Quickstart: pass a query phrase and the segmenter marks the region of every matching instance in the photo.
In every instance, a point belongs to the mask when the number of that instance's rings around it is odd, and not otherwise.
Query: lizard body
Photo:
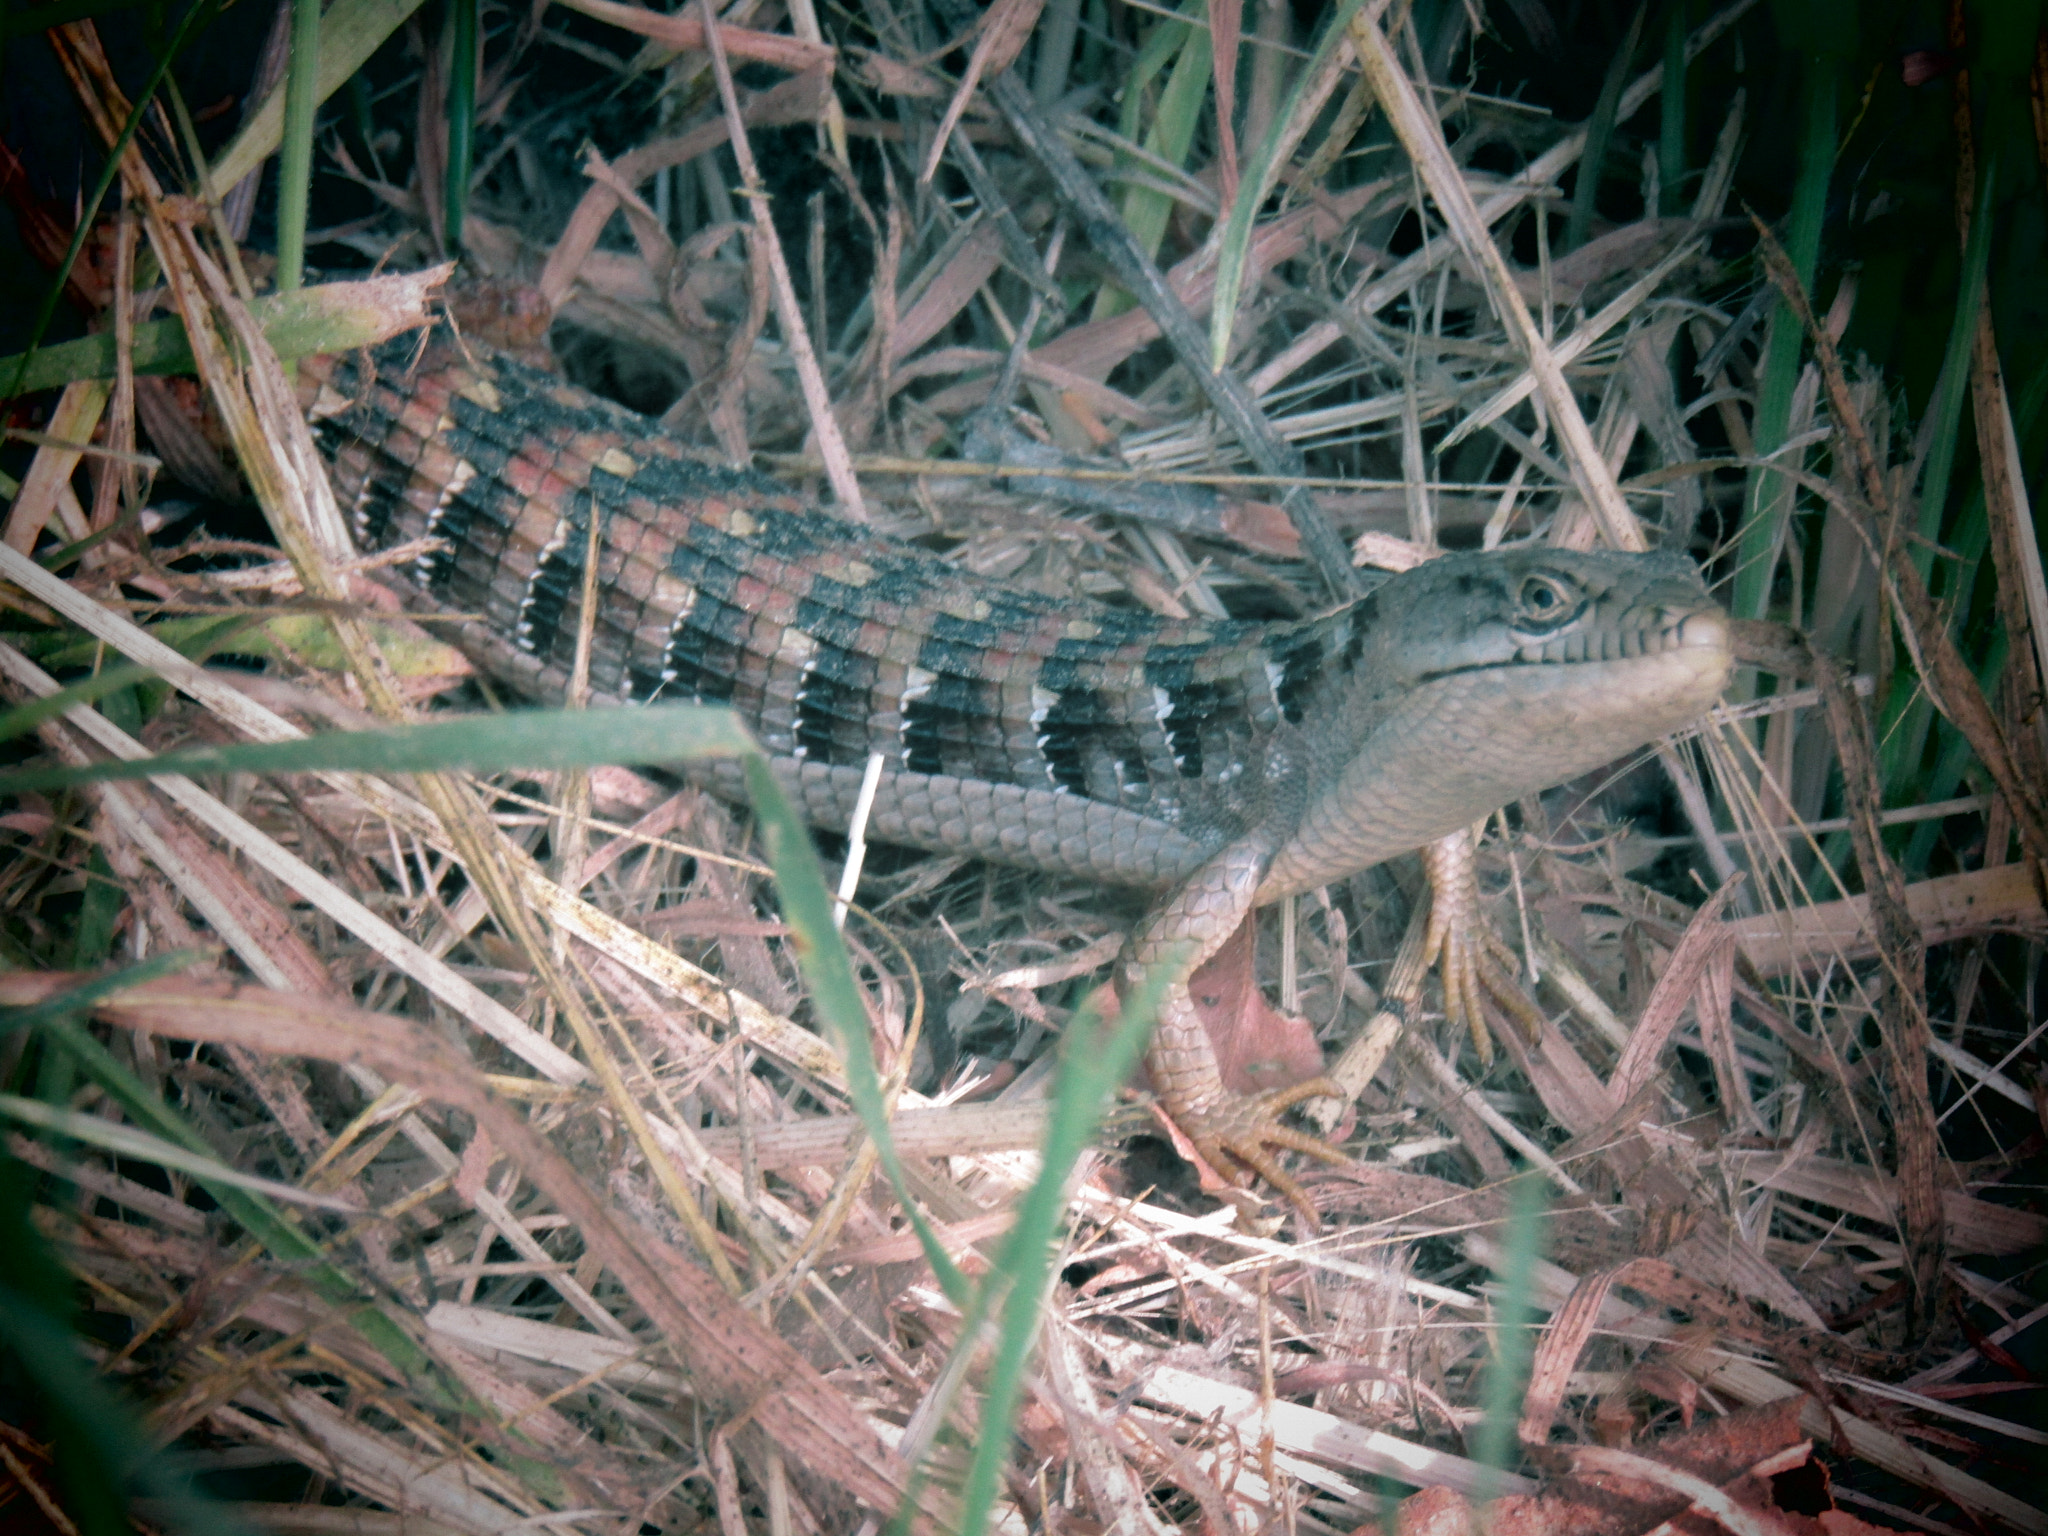
[[[871,751],[887,763],[868,828],[871,838],[1162,891],[1124,951],[1119,984],[1177,958],[1147,1059],[1163,1105],[1221,1171],[1256,1170],[1293,1192],[1263,1149],[1307,1141],[1227,1093],[1183,980],[1255,906],[1332,882],[1464,827],[1510,800],[1596,767],[1692,721],[1718,696],[1730,665],[1727,623],[1683,558],[1534,548],[1439,558],[1330,613],[1294,621],[1176,620],[987,580],[811,506],[762,476],[706,465],[647,419],[511,360],[436,339],[426,349],[390,343],[368,376],[355,358],[325,359],[308,370],[311,412],[332,462],[337,494],[366,549],[433,534],[447,542],[408,573],[430,598],[484,616],[464,642],[488,669],[534,695],[558,700],[568,687],[592,516],[600,521],[591,695],[620,703],[657,698],[727,703],[743,715],[808,820],[845,828]]]

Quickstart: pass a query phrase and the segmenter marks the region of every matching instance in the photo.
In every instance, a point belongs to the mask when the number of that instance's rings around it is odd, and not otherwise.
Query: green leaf
[[[1932,542],[1940,538],[1964,402],[1969,396],[1972,345],[1987,283],[1990,240],[1994,221],[1993,191],[1998,174],[1995,156],[1985,164],[1962,269],[1944,361],[1931,409],[1936,423],[1922,483],[1917,529],[1922,539]],[[1911,556],[1925,580],[1932,573],[1934,554],[1931,547],[1914,548]]]
[[[1484,1418],[1471,1438],[1472,1459],[1503,1472],[1511,1470],[1516,1453],[1516,1427],[1534,1352],[1534,1265],[1542,1258],[1546,1231],[1547,1190],[1539,1175],[1525,1171],[1509,1185],[1510,1207],[1494,1277],[1498,1290],[1495,1300],[1494,1350],[1484,1380]]]
[[[1667,218],[1681,215],[1686,208],[1682,186],[1687,160],[1686,148],[1687,0],[1668,0],[1664,54],[1664,73],[1660,93],[1659,180],[1659,206],[1656,211]]]
[[[321,18],[322,41],[315,93],[317,102],[323,102],[346,82],[418,7],[422,0],[338,0]],[[280,145],[285,115],[286,86],[279,85],[252,116],[210,168],[214,186],[226,190],[262,164]]]
[[[1023,1395],[1027,1365],[1040,1328],[1045,1298],[1049,1290],[1070,1177],[1081,1153],[1096,1132],[1116,1090],[1129,1077],[1150,1036],[1164,990],[1180,972],[1180,955],[1172,955],[1149,971],[1142,986],[1122,1002],[1117,1023],[1104,1034],[1098,1014],[1084,1006],[1067,1024],[1038,1176],[1018,1202],[1016,1218],[999,1255],[976,1298],[980,1305],[962,1322],[959,1348],[977,1348],[978,1320],[992,1298],[1002,1291],[1001,1324],[969,1470],[962,1490],[962,1536],[979,1536],[992,1510],[1002,1468],[1009,1455],[1016,1411]]]
[[[448,153],[444,174],[444,211],[447,252],[458,255],[463,249],[463,229],[472,173],[475,130],[478,57],[478,0],[450,0],[449,23],[451,43],[447,98]]]
[[[296,1203],[351,1216],[359,1213],[359,1207],[348,1201],[303,1190],[289,1184],[242,1173],[214,1157],[90,1113],[59,1109],[35,1099],[0,1092],[0,1117],[129,1159],[187,1173],[209,1188],[228,1186],[288,1203]]]
[[[1228,357],[1229,344],[1259,211],[1281,176],[1288,127],[1305,90],[1327,66],[1329,58],[1346,38],[1351,17],[1363,0],[1341,0],[1323,31],[1313,57],[1298,70],[1262,141],[1244,167],[1238,196],[1219,244],[1217,278],[1210,320],[1212,366],[1220,370]]]
[[[281,359],[338,352],[371,345],[422,321],[405,314],[405,296],[442,280],[436,273],[413,273],[360,281],[326,284],[257,298],[250,311]],[[76,379],[116,377],[116,337],[107,332],[0,359],[0,386],[19,377],[13,391],[23,393],[59,387]],[[137,375],[188,375],[196,367],[182,319],[170,317],[134,327],[132,364]]]
[[[333,732],[287,742],[235,744],[72,768],[36,768],[0,774],[0,795],[171,774],[357,772],[388,773],[570,769],[616,764],[653,765],[759,753],[737,718],[729,709],[692,705],[651,705],[630,709],[520,711],[364,732]]]
[[[1624,41],[1611,60],[1596,107],[1587,124],[1585,146],[1579,160],[1573,197],[1561,253],[1569,253],[1585,243],[1589,235],[1609,142],[1616,124],[1620,101],[1636,51],[1647,7],[1636,7]]]
[[[1811,294],[1818,264],[1820,239],[1837,142],[1836,119],[1837,70],[1830,60],[1814,57],[1806,67],[1806,123],[1784,244],[1802,286]],[[1748,474],[1745,515],[1739,540],[1731,606],[1735,618],[1766,618],[1781,539],[1793,500],[1790,484],[1767,469],[1752,469]],[[1752,429],[1755,456],[1768,457],[1785,443],[1803,346],[1801,330],[1780,301],[1769,331],[1759,379]]]
[[[767,759],[758,753],[747,758],[745,768],[749,800],[760,820],[761,838],[773,870],[796,956],[820,1023],[844,1062],[849,1097],[876,1149],[877,1159],[890,1181],[943,1290],[957,1306],[967,1303],[969,1286],[922,1215],[897,1152],[868,1034],[867,1012],[843,942],[833,920],[833,899],[806,829],[774,777]]]
[[[29,350],[9,367],[0,367],[0,400],[22,393],[27,369],[48,326],[69,277],[98,217],[99,210],[118,172],[127,150],[167,73],[194,35],[208,26],[219,11],[219,0],[200,0],[187,9],[174,35],[135,99],[127,119],[110,150],[93,191],[78,214],[73,236],[58,270],[47,289],[30,330]]]

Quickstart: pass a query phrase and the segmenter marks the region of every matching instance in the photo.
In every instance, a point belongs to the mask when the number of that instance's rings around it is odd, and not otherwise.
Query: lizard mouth
[[[1417,679],[1420,686],[1464,675],[1523,668],[1623,662],[1651,658],[1680,658],[1724,672],[1730,663],[1730,620],[1717,604],[1697,604],[1681,608],[1671,607],[1629,616],[1629,622],[1587,625],[1566,634],[1544,637],[1524,636],[1511,655],[1479,660],[1426,672]]]
[[[1663,609],[1637,622],[1589,626],[1565,635],[1528,639],[1518,648],[1512,663],[1544,665],[1614,661],[1692,651],[1728,654],[1730,641],[1729,620],[1719,606],[1701,605],[1678,611]]]

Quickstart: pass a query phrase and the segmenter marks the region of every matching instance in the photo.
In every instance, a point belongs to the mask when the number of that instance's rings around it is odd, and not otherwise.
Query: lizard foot
[[[1262,1178],[1293,1205],[1312,1229],[1320,1225],[1314,1209],[1303,1189],[1279,1164],[1273,1153],[1290,1149],[1333,1165],[1347,1165],[1352,1159],[1322,1139],[1279,1123],[1279,1116],[1297,1103],[1316,1097],[1343,1097],[1344,1090],[1330,1078],[1319,1077],[1259,1096],[1227,1095],[1204,1108],[1181,1107],[1168,1113],[1204,1162],[1222,1179],[1242,1187],[1254,1177]]]
[[[1482,942],[1476,928],[1477,918],[1468,912],[1444,917],[1445,903],[1439,901],[1432,911],[1423,963],[1441,965],[1445,1017],[1454,1029],[1462,1025],[1469,1033],[1483,1069],[1492,1066],[1493,1046],[1481,1006]]]
[[[1532,1044],[1541,1039],[1546,1020],[1515,977],[1516,962],[1511,950],[1491,931],[1482,915],[1470,833],[1461,830],[1423,849],[1432,892],[1422,965],[1440,964],[1446,1021],[1468,1030],[1483,1069],[1492,1066],[1494,1050],[1481,999],[1489,996]]]

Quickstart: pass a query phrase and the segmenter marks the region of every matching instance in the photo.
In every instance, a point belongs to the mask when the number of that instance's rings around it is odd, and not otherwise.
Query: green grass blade
[[[776,781],[766,759],[755,751],[745,762],[749,798],[760,820],[762,841],[772,868],[801,973],[809,987],[817,1016],[844,1062],[849,1096],[876,1149],[878,1161],[891,1182],[943,1289],[955,1305],[966,1306],[971,1289],[922,1215],[894,1145],[891,1126],[868,1035],[867,1012],[843,942],[833,921],[833,899],[807,832]]]
[[[1997,170],[1995,158],[1986,163],[1958,286],[1957,300],[1942,368],[1930,407],[1936,421],[1922,484],[1917,530],[1924,540],[1939,540],[1964,403],[1969,396],[1972,346],[1987,280],[1990,239],[1994,221],[1992,195]],[[1934,551],[1924,546],[1911,552],[1924,580],[1933,570]]]
[[[444,183],[444,215],[448,255],[459,255],[463,247],[463,229],[473,165],[478,54],[478,0],[450,0],[451,59],[447,97],[448,149]]]
[[[101,1149],[127,1161],[150,1163],[190,1175],[210,1190],[218,1186],[231,1187],[286,1204],[300,1203],[344,1215],[354,1215],[358,1208],[350,1202],[334,1197],[321,1195],[236,1170],[214,1156],[197,1152],[146,1132],[85,1112],[59,1109],[35,1099],[0,1092],[0,1117],[61,1138]]]
[[[0,1268],[0,1355],[11,1355],[32,1386],[48,1419],[71,1516],[85,1536],[126,1536],[134,1529],[126,1515],[126,1492],[132,1486],[154,1497],[152,1517],[175,1531],[224,1536],[251,1536],[251,1528],[230,1510],[202,1497],[169,1463],[128,1404],[86,1365],[67,1319],[12,1283],[15,1271],[31,1253],[55,1267],[41,1233],[20,1213],[8,1211],[0,1230],[0,1242],[12,1255]]]
[[[1019,1201],[1014,1224],[983,1289],[990,1295],[998,1284],[1006,1286],[997,1346],[984,1399],[973,1457],[962,1492],[961,1536],[980,1536],[992,1510],[1003,1465],[1010,1454],[1013,1425],[1051,1280],[1067,1185],[1078,1158],[1095,1133],[1115,1091],[1130,1075],[1150,1035],[1162,994],[1177,966],[1171,962],[1155,966],[1138,992],[1126,1000],[1116,1024],[1104,1035],[1094,1011],[1083,1007],[1068,1024],[1037,1178]],[[960,1348],[975,1348],[977,1331],[962,1327]]]
[[[110,977],[96,978],[33,1008],[13,1011],[12,1019],[35,1022],[49,1047],[44,1061],[63,1065],[66,1080],[75,1070],[98,1085],[121,1110],[132,1127],[188,1158],[187,1169],[229,1220],[235,1222],[287,1272],[306,1284],[331,1307],[335,1321],[351,1327],[388,1363],[420,1405],[433,1411],[493,1417],[491,1410],[450,1379],[378,1297],[328,1258],[326,1247],[238,1174],[222,1177],[219,1155],[205,1138],[101,1043],[83,1024],[83,1011],[99,998],[192,962],[187,953],[163,955]],[[514,1453],[507,1467],[539,1489],[553,1481],[549,1465]],[[0,1229],[0,1280],[8,1274],[5,1232]],[[11,1164],[0,1151],[0,1176],[8,1173]],[[0,1177],[0,1203],[4,1203],[7,1179]],[[209,1531],[224,1528],[217,1523],[196,1528]]]
[[[338,0],[322,17],[319,65],[315,87],[315,101],[323,102],[346,82],[418,7],[422,0]],[[280,145],[285,115],[285,90],[279,89],[266,100],[212,165],[213,184],[225,190],[255,169]]]
[[[1510,1186],[1510,1208],[1494,1279],[1500,1288],[1495,1308],[1495,1351],[1486,1371],[1483,1402],[1484,1418],[1471,1437],[1473,1460],[1502,1472],[1511,1470],[1516,1457],[1517,1422],[1534,1352],[1534,1267],[1543,1254],[1547,1192],[1542,1180],[1535,1173],[1524,1173]]]
[[[1212,76],[1212,56],[1207,29],[1189,27],[1144,140],[1144,147],[1177,166],[1184,165],[1197,128]],[[1151,187],[1132,187],[1126,198],[1126,219],[1148,256],[1157,255],[1174,202],[1165,192]]]
[[[28,769],[0,775],[0,795],[170,774],[357,772],[418,773],[467,769],[479,772],[586,768],[620,763],[651,765],[757,753],[734,712],[723,708],[681,704],[598,711],[540,710],[435,722],[375,731],[327,733],[293,741],[204,748],[74,769]]]
[[[121,688],[159,679],[154,669],[139,663],[121,662],[45,697],[32,698],[0,713],[0,742],[11,741],[75,706],[90,705]],[[159,625],[154,632],[192,659],[203,661],[236,633],[262,620],[260,614],[250,614],[207,619],[175,639]],[[82,663],[98,650],[97,642],[85,641],[78,647],[84,654],[73,659]]]
[[[106,965],[114,947],[119,921],[126,910],[129,894],[127,888],[116,876],[102,848],[95,848],[87,862],[84,889],[66,964],[73,970],[96,970]]]
[[[344,351],[370,345],[424,322],[423,295],[446,278],[446,268],[302,288],[293,293],[259,296],[250,308],[280,359]],[[0,359],[0,379],[19,378],[15,393],[56,388],[80,378],[115,378],[117,371],[116,340],[111,331]],[[182,319],[174,316],[136,325],[133,334],[133,370],[138,375],[176,375],[193,373],[195,364]]]
[[[47,697],[32,698],[19,705],[0,713],[0,742],[14,739],[33,731],[47,721],[75,707],[93,705],[121,689],[156,680],[158,675],[153,669],[138,663],[124,662],[66,687]]]
[[[1340,0],[1311,58],[1297,73],[1261,142],[1243,168],[1240,190],[1219,244],[1216,288],[1210,317],[1212,366],[1220,369],[1226,361],[1250,246],[1256,230],[1259,211],[1277,183],[1292,142],[1290,125],[1303,94],[1327,66],[1330,57],[1346,37],[1350,19],[1362,0]]]
[[[1176,57],[1194,28],[1186,20],[1165,17],[1150,29],[1122,89],[1119,131],[1123,137],[1134,142],[1139,139],[1145,97],[1155,79]],[[1205,0],[1183,0],[1180,10],[1182,16],[1193,17],[1203,5]]]
[[[220,0],[203,0],[188,10],[134,102],[128,118],[111,149],[92,194],[81,208],[70,244],[38,308],[27,348],[12,371],[0,371],[0,400],[10,399],[24,391],[27,369],[52,318],[67,281],[94,226],[104,199],[119,171],[121,161],[167,73],[193,36],[210,24],[220,7]]]
[[[1066,90],[1079,29],[1081,0],[1050,0],[1042,13],[1037,39],[1037,52],[1033,88],[1034,99],[1042,110],[1053,111]]]
[[[421,1402],[441,1411],[480,1412],[481,1406],[443,1384],[434,1361],[346,1273],[328,1261],[320,1245],[261,1196],[202,1175],[197,1178],[223,1213],[336,1308],[336,1320],[352,1326],[417,1393]],[[80,1022],[75,1008],[86,998],[99,995],[98,985],[92,982],[65,995],[74,1008],[68,1015],[41,1020],[42,1038],[104,1090],[134,1125],[163,1140],[192,1152],[201,1165],[217,1160],[213,1147],[108,1051]],[[17,1273],[12,1246],[0,1239],[0,1277]],[[153,968],[140,965],[112,979],[124,986],[144,977]],[[159,1479],[158,1491],[175,1491],[176,1485]],[[195,1527],[204,1530],[226,1529],[219,1522]]]
[[[1926,804],[1954,797],[1975,757],[1964,736],[1943,720],[1939,727],[1941,747],[1921,793],[1912,797]],[[1941,820],[1925,820],[1914,826],[1902,863],[1908,880],[1926,876],[1932,856],[1945,828]],[[2009,655],[2009,638],[2002,630],[1994,636],[1986,650],[1986,662],[1978,672],[1980,684],[1993,697]],[[1891,782],[1886,780],[1887,800],[1891,799]]]
[[[134,1449],[148,1445],[148,1437],[131,1410],[86,1366],[65,1318],[8,1282],[5,1272],[15,1265],[0,1266],[0,1357],[25,1379],[31,1398],[45,1419],[68,1515],[83,1536],[121,1536],[130,1529],[126,1517],[126,1489],[136,1469]],[[43,1248],[42,1237],[27,1220],[8,1221],[0,1231],[10,1249]]]
[[[434,1363],[344,1271],[328,1262],[319,1244],[264,1198],[225,1183],[213,1184],[202,1177],[198,1180],[225,1215],[343,1312],[345,1318],[399,1373],[441,1406],[456,1406],[456,1399],[436,1384]],[[118,1103],[131,1121],[160,1138],[209,1160],[217,1156],[206,1140],[110,1053],[74,1016],[46,1021],[42,1036],[61,1051]]]
[[[1143,148],[1176,166],[1183,165],[1211,78],[1208,32],[1177,18],[1161,21],[1151,29],[1125,89],[1119,127],[1123,137],[1137,143],[1152,82],[1170,64],[1172,69],[1150,126],[1143,131]],[[1173,205],[1169,195],[1148,186],[1129,186],[1120,204],[1129,231],[1148,255],[1156,255]],[[1131,307],[1131,297],[1116,286],[1106,285],[1099,289],[1092,316],[1102,320]],[[1182,0],[1181,13],[1191,16],[1205,10],[1205,0]],[[1119,155],[1119,170],[1131,163],[1127,153]]]
[[[1611,61],[1594,111],[1588,122],[1586,144],[1578,165],[1571,208],[1560,255],[1578,249],[1589,237],[1609,142],[1614,130],[1622,94],[1638,44],[1647,7],[1637,6],[1624,41]]]
[[[1659,207],[1655,211],[1666,218],[1682,215],[1687,205],[1681,191],[1687,163],[1686,136],[1687,5],[1684,0],[1669,0],[1663,58],[1664,70],[1660,95],[1659,177]]]
[[[291,29],[279,171],[277,257],[277,287],[284,292],[297,291],[302,282],[316,115],[320,100],[318,73],[321,23],[320,0],[291,0]]]
[[[1979,571],[1990,542],[1990,529],[1982,477],[1966,479],[1954,517],[1945,510],[1956,499],[1951,481],[1964,401],[1969,397],[1970,350],[1988,281],[1988,251],[1994,220],[1989,194],[1996,166],[1987,166],[1959,277],[1957,302],[1941,374],[1930,406],[1936,425],[1923,478],[1917,532],[1953,551],[1957,558],[1936,563],[1933,548],[1923,544],[1909,552],[1939,600],[1951,610],[1950,627],[1965,655],[1984,658],[1978,674],[1990,695],[2004,660],[2007,636],[1996,626],[1995,593],[1979,582]],[[1973,757],[1948,721],[1938,719],[1923,691],[1896,689],[1907,701],[1904,729],[1879,738],[1879,769],[1887,804],[1903,805],[1950,797]],[[2048,365],[2038,367],[2015,404],[2015,424],[2024,442],[2048,397]],[[1909,876],[1924,873],[1942,824],[1930,821],[1917,828],[1907,847],[1905,863]],[[1940,742],[1931,767],[1926,765],[1930,735]]]
[[[762,755],[746,759],[747,784],[802,972],[820,1019],[841,1054],[854,1107],[874,1139],[879,1163],[892,1181],[942,1287],[964,1312],[960,1346],[968,1349],[1004,1286],[1008,1287],[996,1364],[968,1489],[981,1491],[980,1518],[985,1518],[1000,1469],[1050,1267],[1065,1183],[1118,1086],[1128,1077],[1145,1042],[1170,968],[1161,966],[1124,1011],[1118,1025],[1103,1038],[1086,1010],[1071,1023],[1044,1146],[1040,1176],[1020,1202],[1016,1223],[987,1282],[970,1288],[912,1201],[890,1128],[868,1037],[867,1016],[850,963],[831,920],[833,901],[807,834]],[[961,1530],[978,1530],[979,1522],[971,1513]]]
[[[101,1044],[79,1021],[74,1013],[42,1022],[42,1033],[118,1104],[134,1125],[205,1162],[217,1161],[217,1152],[205,1139]],[[322,1259],[319,1246],[296,1225],[262,1198],[225,1183],[215,1185],[202,1175],[196,1180],[225,1212],[275,1256],[295,1265]],[[328,1279],[342,1288],[339,1294],[323,1286],[332,1299],[362,1300],[364,1294],[338,1270],[329,1270]],[[414,1353],[416,1363],[424,1363],[424,1356]]]
[[[1785,245],[1802,286],[1811,294],[1836,147],[1837,68],[1831,58],[1811,57],[1807,69],[1806,119]],[[1766,618],[1783,526],[1791,508],[1791,483],[1765,468],[1749,471],[1744,519],[1739,538],[1732,602],[1735,617],[1749,619]],[[1766,458],[1785,443],[1803,345],[1800,329],[1780,302],[1774,314],[1761,367],[1752,430],[1755,455]]]
[[[13,16],[0,14],[0,41],[35,34],[76,21],[97,19],[143,8],[147,0],[56,0],[56,3],[41,5]]]
[[[56,1020],[84,1013],[104,997],[183,970],[205,958],[195,950],[170,950],[107,975],[92,978],[67,991],[25,1007],[0,1009],[0,1039],[18,1030],[37,1028]]]

